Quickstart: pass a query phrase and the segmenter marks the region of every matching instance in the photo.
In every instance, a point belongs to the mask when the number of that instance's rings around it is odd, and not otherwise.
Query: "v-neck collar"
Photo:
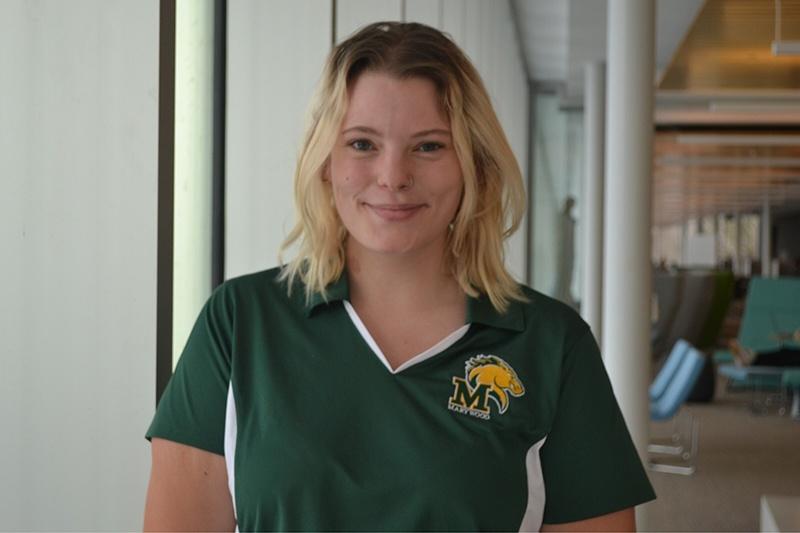
[[[435,356],[443,352],[454,344],[466,334],[471,324],[467,323],[445,337],[434,345],[404,362],[396,368],[393,368],[353,307],[348,300],[344,300],[343,305],[355,327],[366,343],[391,374],[397,374],[405,369],[420,363]]]

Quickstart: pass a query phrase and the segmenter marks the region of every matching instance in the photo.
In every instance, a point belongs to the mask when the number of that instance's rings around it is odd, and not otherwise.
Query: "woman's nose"
[[[414,179],[411,173],[411,169],[404,155],[395,153],[386,152],[383,157],[382,165],[378,168],[377,182],[380,187],[395,191],[399,191],[409,189],[413,184]]]

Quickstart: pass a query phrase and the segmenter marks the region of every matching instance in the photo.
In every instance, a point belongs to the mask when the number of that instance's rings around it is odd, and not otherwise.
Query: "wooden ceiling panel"
[[[703,133],[660,132],[655,135],[654,155],[653,222],[658,225],[682,223],[689,218],[715,214],[758,212],[766,199],[775,210],[800,210],[800,136],[791,132],[735,133],[727,131],[710,131]]]
[[[709,91],[766,90],[770,91],[795,90],[800,86],[800,55],[773,55],[772,44],[776,37],[776,17],[775,2],[770,0],[707,0],[658,84],[659,90],[682,91]],[[781,0],[779,32],[782,41],[800,41],[800,0]]]

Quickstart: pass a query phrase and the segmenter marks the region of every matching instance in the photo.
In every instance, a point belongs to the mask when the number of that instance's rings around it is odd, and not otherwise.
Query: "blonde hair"
[[[294,180],[297,222],[282,245],[279,256],[293,244],[300,244],[297,256],[282,268],[281,277],[291,289],[298,278],[304,283],[307,299],[317,292],[326,297],[326,287],[341,276],[345,266],[345,243],[347,232],[336,211],[330,191],[322,177],[347,109],[347,90],[362,72],[382,72],[401,79],[416,77],[428,79],[435,84],[442,108],[449,119],[454,146],[461,168],[464,184],[462,200],[447,240],[446,266],[466,294],[475,297],[482,293],[487,295],[495,309],[503,313],[511,300],[525,300],[519,286],[504,266],[503,243],[518,227],[525,211],[525,192],[520,169],[500,124],[478,72],[454,42],[438,30],[418,23],[378,22],[366,26],[334,48],[328,57],[322,78],[312,101],[309,124],[299,155]]]

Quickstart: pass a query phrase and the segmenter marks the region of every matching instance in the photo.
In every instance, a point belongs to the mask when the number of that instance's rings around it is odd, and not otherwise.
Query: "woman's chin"
[[[364,253],[391,256],[399,258],[405,256],[409,257],[418,255],[424,253],[432,253],[441,252],[443,244],[436,246],[435,241],[429,242],[422,242],[417,239],[411,239],[407,238],[390,238],[372,239],[361,241],[352,238],[356,253]]]
[[[399,259],[404,256],[410,258],[430,254],[440,258],[446,246],[447,228],[434,228],[432,223],[427,224],[403,224],[388,228],[381,225],[354,225],[348,228],[348,254],[357,256],[361,254],[377,254],[389,256]]]
[[[413,255],[419,251],[417,247],[412,244],[396,243],[377,243],[368,247],[363,247],[365,252],[370,253],[384,255],[396,256]]]

